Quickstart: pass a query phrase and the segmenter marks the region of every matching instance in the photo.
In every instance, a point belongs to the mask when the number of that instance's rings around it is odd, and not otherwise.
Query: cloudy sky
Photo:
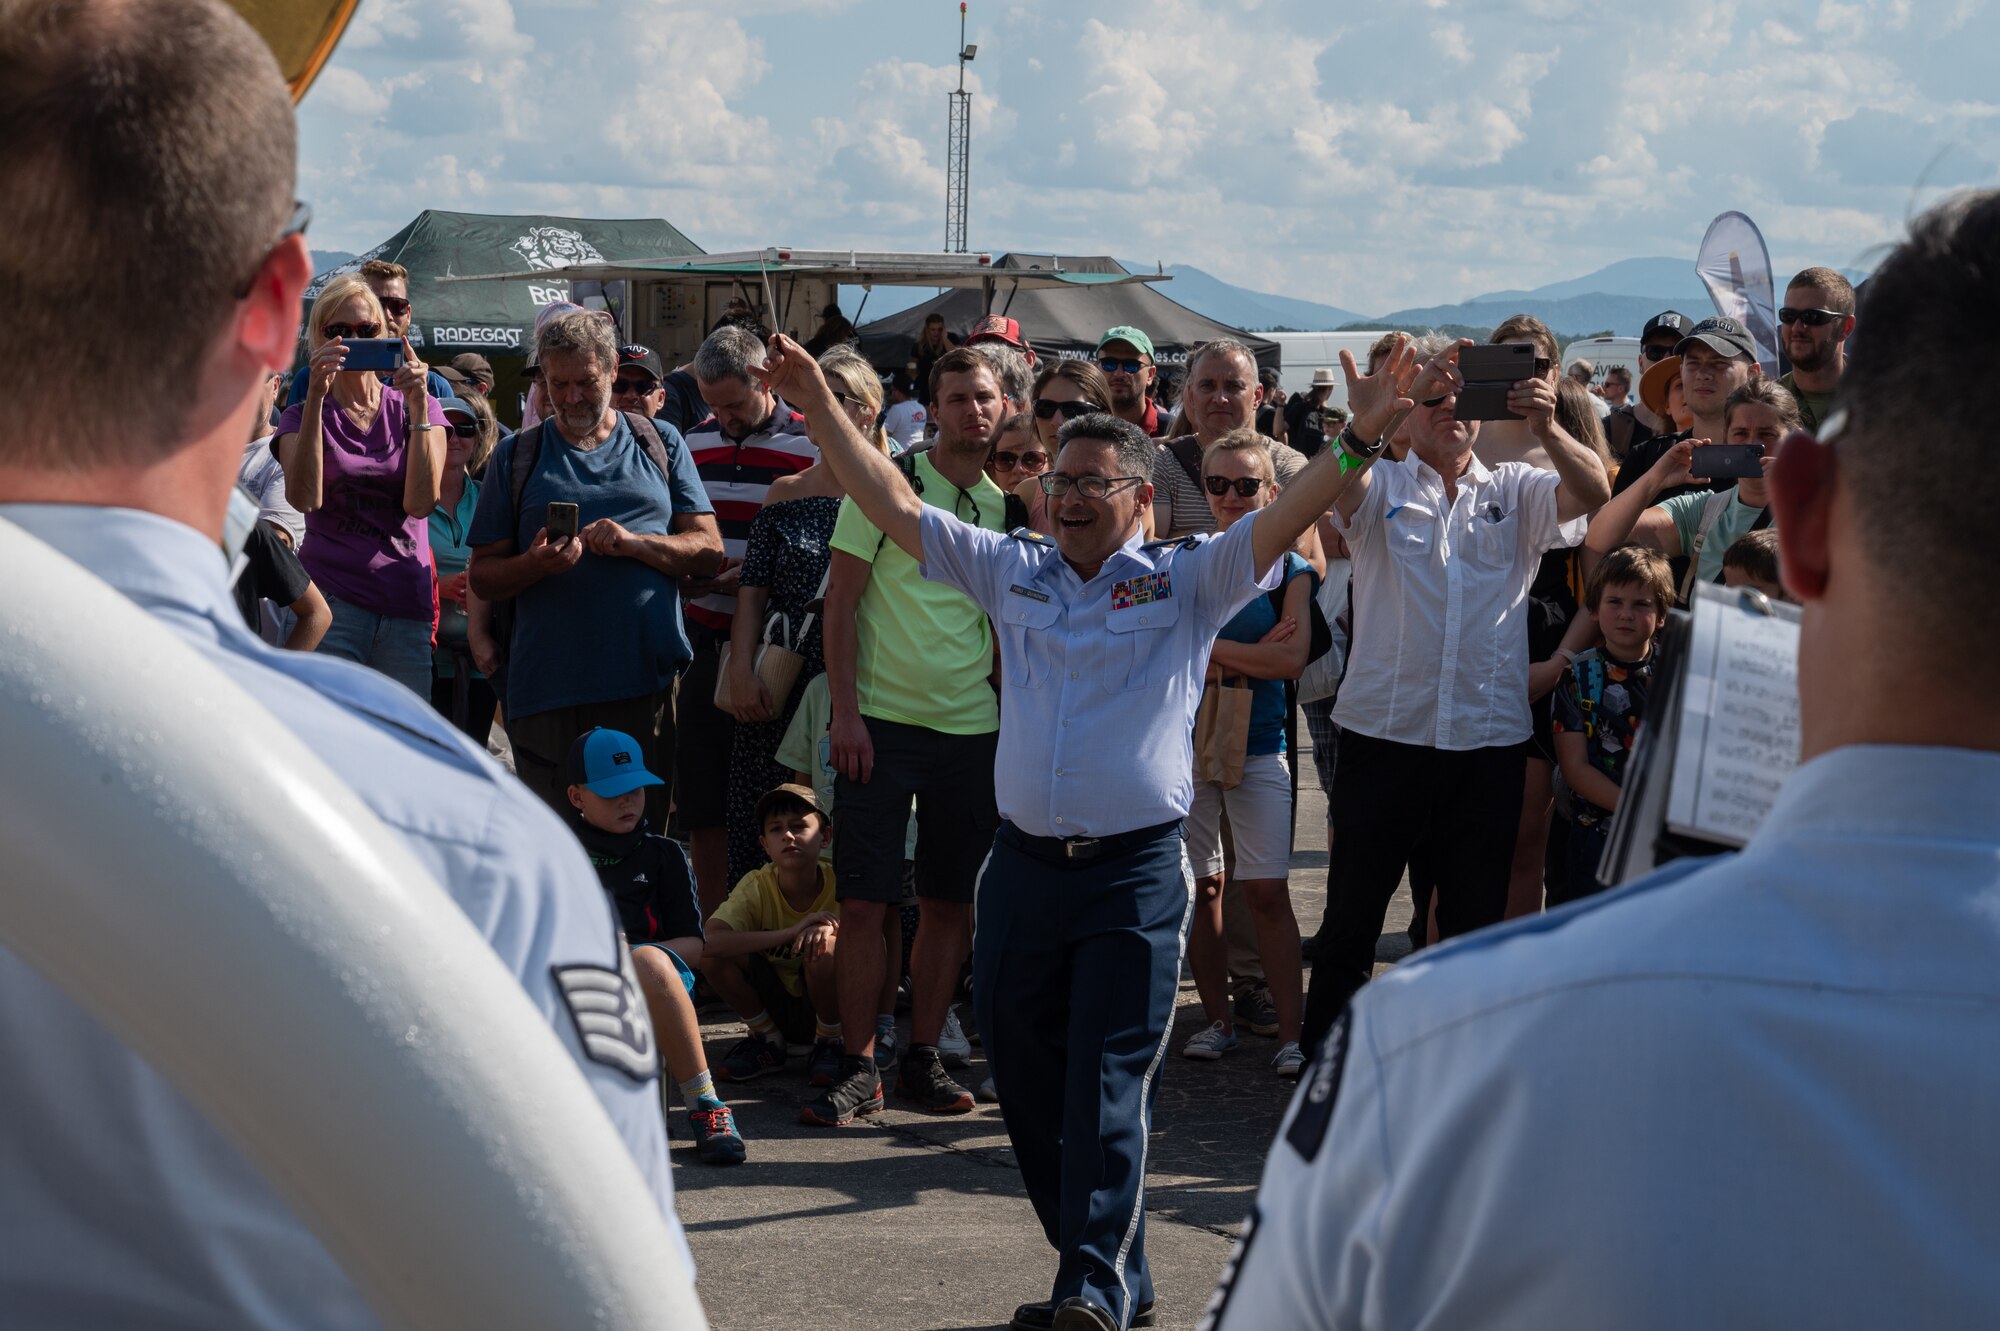
[[[1534,0],[1325,5],[1317,0],[972,1],[974,117],[970,241],[973,249],[1104,253],[1199,266],[1235,283],[1374,312],[1574,277],[1623,257],[1692,254],[1710,217],[1736,207],[1761,223],[1780,274],[1814,261],[1861,268],[1911,211],[1949,187],[2000,182],[2000,88],[1989,61],[2000,45],[2000,0],[1619,4]],[[946,93],[956,82],[957,6],[948,0],[624,0],[367,0],[302,109],[302,191],[316,205],[315,246],[359,250],[379,242],[422,209],[665,217],[710,251],[767,245],[928,250],[942,248]]]

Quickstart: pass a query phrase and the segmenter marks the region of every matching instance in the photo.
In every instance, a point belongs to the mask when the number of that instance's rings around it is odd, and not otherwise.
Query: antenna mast
[[[958,54],[959,68],[959,87],[948,95],[949,107],[945,253],[967,253],[967,204],[968,198],[971,94],[965,89],[965,68],[976,56],[977,47],[966,43],[967,4],[960,0],[961,40]]]

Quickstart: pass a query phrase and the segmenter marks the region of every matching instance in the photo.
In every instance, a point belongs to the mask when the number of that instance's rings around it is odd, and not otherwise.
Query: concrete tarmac
[[[699,1269],[699,1288],[715,1331],[979,1331],[1005,1327],[1016,1304],[1048,1297],[1056,1259],[1022,1190],[997,1106],[979,1105],[971,1114],[936,1118],[899,1104],[885,1076],[888,1110],[844,1130],[801,1126],[797,1109],[811,1095],[800,1058],[783,1071],[725,1091],[747,1141],[748,1162],[734,1167],[704,1166],[694,1156],[684,1113],[677,1104],[670,1116],[679,1211]],[[1159,1328],[1196,1327],[1252,1198],[1293,1086],[1268,1071],[1278,1042],[1241,1032],[1241,1045],[1217,1063],[1198,1063],[1179,1058],[1180,1045],[1204,1024],[1193,984],[1184,972],[1174,1033],[1161,1078],[1148,1162],[1146,1243],[1157,1291]],[[1302,931],[1310,937],[1324,908],[1326,863],[1325,807],[1308,753],[1304,755],[1290,887]],[[712,1062],[744,1033],[739,1022],[716,1020],[703,1028]],[[1406,928],[1411,907],[1406,886],[1391,907],[1387,930]],[[975,1045],[973,1067],[953,1074],[970,1090],[988,1075]]]

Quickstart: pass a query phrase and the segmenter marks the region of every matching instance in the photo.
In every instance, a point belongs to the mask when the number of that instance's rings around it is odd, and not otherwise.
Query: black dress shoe
[[[1107,1310],[1079,1295],[1064,1300],[1056,1307],[1052,1324],[1052,1331],[1121,1331]]]
[[[1051,1302],[1043,1301],[1018,1306],[1009,1325],[1011,1331],[1051,1331],[1054,1325],[1055,1309]],[[1154,1301],[1149,1300],[1137,1306],[1131,1324],[1132,1328],[1151,1328],[1155,1323]]]

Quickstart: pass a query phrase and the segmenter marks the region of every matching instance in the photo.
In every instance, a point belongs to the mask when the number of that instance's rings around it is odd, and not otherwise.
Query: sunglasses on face
[[[1238,496],[1247,499],[1255,496],[1261,489],[1265,483],[1261,478],[1255,477],[1228,478],[1216,475],[1204,476],[1204,487],[1210,495],[1221,497],[1233,489]]]
[[[1058,401],[1047,399],[1037,399],[1034,404],[1034,414],[1040,420],[1050,420],[1060,413],[1065,421],[1073,420],[1097,410],[1094,405],[1086,401]]]
[[[1667,359],[1674,354],[1674,344],[1649,344],[1641,348],[1641,356],[1646,359],[1656,361]]]
[[[398,319],[407,315],[411,309],[411,303],[407,298],[379,297],[379,301],[388,317]]]
[[[1097,363],[1101,371],[1107,375],[1120,372],[1135,375],[1139,374],[1145,363],[1137,358],[1100,358]]]
[[[1049,464],[1050,458],[1045,452],[1033,451],[1017,453],[1009,451],[996,451],[993,455],[993,462],[996,470],[1008,470],[1023,467],[1037,471],[1044,470]]]
[[[614,394],[633,394],[644,395],[649,394],[659,387],[659,380],[646,379],[618,378],[613,383]]]
[[[330,340],[371,339],[378,337],[382,330],[382,325],[374,322],[357,324],[333,323],[325,325],[322,331],[324,337]]]
[[[1824,326],[1847,317],[1838,312],[1821,308],[1800,309],[1791,307],[1783,307],[1777,312],[1780,324],[1789,325],[1795,322],[1814,328]]]
[[[472,439],[477,438],[479,431],[477,423],[454,423],[449,428],[454,436],[461,439]]]
[[[1076,477],[1060,473],[1046,473],[1036,478],[1044,493],[1051,498],[1061,498],[1073,489],[1087,499],[1100,499],[1144,483],[1145,478],[1135,476],[1117,477],[1106,477],[1095,475]]]

